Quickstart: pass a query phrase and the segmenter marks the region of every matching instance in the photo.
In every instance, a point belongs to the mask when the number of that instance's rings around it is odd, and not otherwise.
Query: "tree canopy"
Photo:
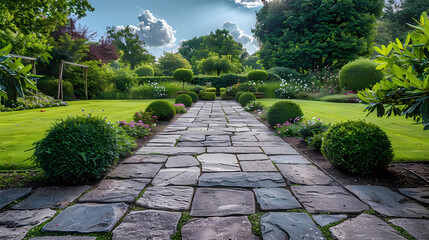
[[[177,69],[182,68],[191,69],[191,65],[180,53],[176,53],[164,52],[162,56],[158,59],[159,68],[161,69],[163,75],[170,76],[172,76],[174,71]]]
[[[197,69],[199,72],[204,73],[210,75],[215,75],[219,76],[222,73],[228,73],[232,72],[235,73],[240,71],[241,65],[240,63],[236,63],[234,64],[232,59],[227,56],[223,56],[219,57],[216,53],[210,53],[208,57],[203,59],[199,61],[197,61]]]

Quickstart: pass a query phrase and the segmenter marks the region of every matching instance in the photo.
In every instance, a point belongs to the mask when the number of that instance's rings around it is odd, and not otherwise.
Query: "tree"
[[[172,76],[175,70],[180,68],[191,69],[191,64],[179,53],[174,53],[164,52],[162,56],[158,59],[159,67],[161,70],[163,75],[170,76]]]
[[[183,85],[183,90],[185,90],[184,85],[185,82],[187,82],[191,81],[193,77],[193,73],[191,69],[186,69],[182,68],[174,71],[173,76],[176,80],[181,81],[182,81]]]
[[[256,15],[257,20],[256,27],[253,31],[255,36],[262,45],[259,54],[265,69],[277,66],[282,66],[292,68],[302,72],[319,67],[329,66],[340,67],[350,61],[362,56],[369,56],[372,52],[372,47],[374,35],[375,20],[381,16],[384,0],[356,0],[352,1],[320,0],[280,0],[265,3],[261,10]]]
[[[249,66],[253,68],[254,69],[262,69],[262,66],[257,62],[260,61],[260,58],[254,55],[253,55],[248,58],[247,59],[244,65],[247,66]]]
[[[238,72],[241,68],[241,64],[239,65],[234,64],[231,59],[227,56],[223,56],[219,57],[216,53],[211,53],[208,57],[203,59],[199,61],[197,61],[197,68],[199,72],[204,73],[211,75],[215,75],[220,76],[221,73],[223,73]]]
[[[115,61],[119,58],[115,45],[114,45],[112,40],[107,38],[102,37],[99,41],[98,43],[90,43],[89,46],[88,58],[91,60],[100,60],[103,64],[109,63]]]
[[[120,59],[124,62],[130,64],[132,70],[134,70],[135,66],[144,63],[149,63],[154,61],[155,57],[148,52],[144,47],[145,43],[139,39],[139,36],[135,33],[132,30],[128,25],[123,29],[117,29],[114,27],[108,27],[107,30],[108,37],[113,40],[113,42],[118,50],[122,52]]]

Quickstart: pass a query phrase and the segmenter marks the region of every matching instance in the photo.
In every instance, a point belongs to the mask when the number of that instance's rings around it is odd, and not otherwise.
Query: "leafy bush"
[[[376,69],[378,64],[371,60],[365,59],[358,59],[343,66],[340,73],[340,88],[348,90],[356,91],[371,87],[382,79],[384,75],[381,71]]]
[[[45,94],[49,96],[57,98],[58,94],[58,79],[46,79],[42,78],[38,80],[37,85],[38,89]],[[68,101],[74,99],[74,95],[73,88],[72,84],[69,82],[64,80],[62,81],[63,87],[63,92],[64,96],[63,99]]]
[[[219,92],[221,93],[225,93],[226,92],[226,88],[220,88]]]
[[[233,86],[234,87],[230,87],[226,88],[225,93],[228,96],[232,97],[234,99],[237,92],[238,92],[238,88]]]
[[[296,98],[296,95],[301,89],[297,86],[293,84],[286,84],[288,85],[283,85],[282,88],[276,89],[276,97],[280,99],[292,99]]]
[[[245,111],[256,111],[263,110],[265,109],[264,105],[260,102],[254,101],[252,101],[248,103],[244,108]]]
[[[118,121],[117,123],[120,128],[124,129],[127,134],[132,137],[137,138],[135,137],[143,138],[150,135],[151,133],[150,134],[151,129],[149,125],[145,124],[144,124],[142,120],[137,121],[139,122],[134,122],[133,120],[129,123],[128,124],[125,120],[123,121]]]
[[[278,82],[282,80],[280,76],[269,71],[268,72],[268,77],[266,81],[267,82]]]
[[[36,95],[32,96],[30,94],[32,93],[26,93],[26,98],[17,98],[17,101],[11,104],[10,107],[0,107],[0,112],[7,111],[15,111],[31,109],[42,108],[56,107],[63,106],[68,106],[68,104],[69,103],[58,100],[56,100],[52,97],[46,95],[40,92],[39,93],[36,97]]]
[[[178,103],[180,104],[174,104],[174,105],[176,109],[176,113],[187,113],[187,111],[184,104]]]
[[[238,91],[235,95],[235,100],[238,101],[239,101],[240,96],[245,92],[241,91]]]
[[[289,137],[296,137],[300,136],[300,130],[302,129],[303,125],[301,124],[299,124],[301,120],[301,117],[296,117],[296,118],[289,122],[289,121],[284,122],[283,124],[277,124],[274,126],[275,132],[276,130],[276,135],[280,136]]]
[[[134,72],[136,73],[138,77],[153,77],[154,75],[154,70],[151,66],[147,65],[144,65],[136,69],[135,70]]]
[[[113,82],[116,89],[121,92],[126,92],[131,89],[135,82],[135,73],[127,69],[122,68],[116,72],[112,78],[112,82]]]
[[[191,91],[186,93],[188,94],[186,95],[189,95],[191,97],[192,101],[193,102],[197,102],[198,100],[198,96],[195,92]]]
[[[276,98],[276,89],[280,88],[280,82],[266,82],[262,84],[259,84],[257,90],[259,92],[264,92],[264,97],[269,98]]]
[[[234,97],[229,95],[225,93],[221,93],[221,99],[224,100],[234,100],[235,98]]]
[[[248,73],[247,78],[250,81],[265,81],[268,77],[268,73],[266,71],[262,70],[253,70]]]
[[[287,121],[292,121],[298,117],[304,116],[303,115],[303,113],[299,105],[293,102],[289,101],[280,101],[271,106],[268,111],[267,116],[268,123],[272,126],[274,126],[277,124],[282,124],[286,122]]]
[[[71,117],[54,124],[48,132],[45,138],[35,143],[35,150],[32,159],[37,165],[43,169],[47,180],[55,183],[74,184],[86,183],[98,180],[103,177],[119,154],[119,147],[117,144],[117,131],[104,120],[100,117],[84,116]]]
[[[216,88],[207,88],[206,87],[205,92],[215,92],[216,94]]]
[[[256,92],[256,84],[252,83],[240,83],[238,86],[238,91],[249,92]]]
[[[148,125],[152,127],[156,124],[157,120],[158,117],[153,115],[153,113],[152,112],[148,112],[140,111],[141,112],[136,112],[133,117],[133,121],[136,122],[140,122],[141,120],[141,123]]]
[[[250,93],[244,93],[239,97],[239,101],[242,107],[245,107],[249,102],[257,100],[256,99],[256,98],[254,94]]]
[[[279,76],[282,79],[288,80],[289,79],[294,79],[301,78],[302,76],[301,74],[292,69],[284,67],[275,67],[270,69],[266,72]]]
[[[190,82],[193,78],[193,73],[191,69],[179,68],[173,72],[173,77],[177,80],[182,82],[183,84],[183,89],[184,91],[184,86],[185,82]]]
[[[318,118],[314,117],[312,120],[308,120],[302,124],[302,127],[300,131],[300,134],[303,139],[303,140],[307,142],[308,138],[312,137],[318,134],[326,132],[329,128],[329,125],[325,123]]]
[[[176,115],[176,109],[172,103],[165,100],[157,100],[155,101],[154,101],[148,105],[145,111],[148,112],[152,112],[153,116],[157,116],[158,120],[162,120],[169,121]]]
[[[212,92],[208,92],[200,91],[202,92],[200,97],[202,98],[200,99],[207,100],[215,100],[216,98],[216,93]]]
[[[200,86],[196,86],[192,88],[191,87],[191,91],[192,91],[198,94],[200,93],[200,91],[204,90],[204,88]]]
[[[335,95],[330,95],[322,97],[318,99],[317,100],[329,102],[333,102],[348,103],[359,103],[359,98],[357,94],[346,94],[348,95],[342,94],[339,94]]]
[[[310,100],[314,100],[315,98],[315,94],[310,92],[302,91],[301,91],[295,94],[295,96],[296,99]]]
[[[323,140],[326,133],[327,132],[322,132],[320,133],[315,135],[311,137],[308,137],[306,141],[308,145],[308,147],[315,150],[319,150],[320,151],[322,147]]]
[[[191,106],[193,101],[192,102],[192,98],[188,95],[186,94],[182,94],[178,96],[175,100],[175,102],[176,104],[181,103],[185,105],[186,107],[190,107]]]
[[[386,167],[393,159],[394,156],[391,144],[385,132],[380,129],[379,127],[371,123],[366,123],[362,121],[347,121],[349,122],[340,123],[333,125],[327,132],[324,137],[322,145],[322,152],[326,158],[341,169],[350,173],[366,175],[371,174],[378,168]]]

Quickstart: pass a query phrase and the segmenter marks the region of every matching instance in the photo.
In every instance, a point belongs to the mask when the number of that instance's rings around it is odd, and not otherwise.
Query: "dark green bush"
[[[35,143],[35,150],[32,159],[37,165],[42,168],[47,179],[51,182],[65,184],[74,184],[87,183],[101,179],[118,156],[119,146],[117,143],[117,134],[115,129],[100,117],[84,116],[71,117],[54,124],[48,132],[45,138]]]
[[[200,92],[200,91],[204,90],[204,88],[200,86],[196,86],[192,88],[191,91],[196,93],[199,94]]]
[[[154,75],[154,70],[151,66],[147,65],[143,65],[145,66],[142,66],[138,68],[134,71],[137,75],[137,76],[142,77],[153,77]]]
[[[376,70],[377,64],[371,60],[365,59],[358,59],[343,66],[341,70],[339,79],[340,83],[340,88],[348,90],[357,91],[362,90],[366,88],[369,88],[376,83],[383,79],[384,75],[381,70]]]
[[[184,83],[186,82],[190,82],[193,78],[193,73],[191,69],[179,68],[180,69],[176,69],[173,73],[173,77],[177,80],[182,82],[183,84],[183,90],[184,88]]]
[[[262,70],[253,70],[248,73],[247,78],[250,81],[265,81],[268,77],[268,73],[266,71]]]
[[[201,99],[206,100],[215,100],[216,98],[216,93],[212,92],[204,92],[202,91],[201,95]]]
[[[176,115],[176,109],[172,103],[168,101],[164,100],[156,100],[149,104],[146,109],[145,112],[152,112],[153,116],[157,116],[158,120],[162,120],[169,121]]]
[[[312,121],[309,120],[304,124],[300,131],[300,134],[303,140],[307,141],[307,139],[316,135],[322,133],[326,132],[329,128],[329,125],[324,123],[324,122],[312,120]]]
[[[256,96],[254,94],[250,93],[244,93],[239,97],[239,101],[242,107],[245,107],[249,102],[256,101]]]
[[[315,135],[311,137],[308,137],[306,141],[308,145],[309,148],[320,151],[321,149],[324,136],[326,134],[325,132],[321,132],[321,133]]]
[[[282,124],[286,122],[286,121],[293,122],[294,119],[298,117],[302,117],[303,113],[299,105],[293,102],[289,101],[279,101],[270,107],[267,114],[267,119],[269,124],[273,127],[277,124]]]
[[[37,85],[38,90],[47,95],[52,97],[57,98],[58,94],[58,79],[44,79],[42,78],[38,80]],[[62,85],[63,83],[63,92],[64,96],[63,99],[66,100],[73,100],[74,93],[72,84],[70,82],[66,81],[63,80]]]
[[[192,101],[193,102],[197,102],[198,100],[198,96],[195,92],[191,91],[186,93],[188,94],[186,95],[189,95],[191,97]]]
[[[249,92],[256,92],[256,85],[248,83],[240,83],[238,86],[238,91]]]
[[[315,94],[310,92],[302,91],[301,91],[296,94],[295,93],[295,98],[297,99],[310,100],[314,100],[315,98]]]
[[[294,70],[289,68],[283,67],[276,67],[269,69],[267,72],[278,76],[282,79],[287,80],[294,79],[298,79],[302,77],[302,75]]]
[[[220,88],[219,92],[221,93],[225,93],[226,92],[226,88]]]
[[[187,94],[182,94],[177,97],[176,96],[175,102],[176,104],[181,103],[185,105],[186,107],[190,107],[191,106],[193,102],[191,97]]]
[[[205,92],[215,92],[216,94],[216,88],[207,88],[206,87]]]
[[[281,77],[278,75],[269,71],[268,72],[268,77],[266,81],[267,82],[279,82],[281,81]]]
[[[347,121],[349,122],[340,123],[333,125],[325,134],[322,145],[322,152],[326,158],[341,169],[352,174],[366,175],[373,174],[377,169],[385,167],[392,161],[394,156],[391,144],[385,132],[383,131],[377,126],[371,123],[366,123],[362,121]]]
[[[228,96],[232,97],[232,99],[234,99],[237,92],[238,92],[238,88],[234,86],[226,88],[225,93]]]
[[[224,100],[234,100],[235,98],[234,97],[229,95],[226,93],[221,93],[221,99]]]
[[[126,92],[134,85],[135,81],[135,73],[125,69],[121,69],[117,71],[112,78],[112,82],[114,83],[116,89],[121,92]]]
[[[240,96],[245,92],[241,91],[238,91],[235,95],[235,100],[238,101],[239,101]]]

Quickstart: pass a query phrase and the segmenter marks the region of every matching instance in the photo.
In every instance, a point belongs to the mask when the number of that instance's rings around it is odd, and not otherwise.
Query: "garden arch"
[[[88,87],[87,80],[88,70],[89,66],[84,65],[71,62],[63,61],[61,61],[59,72],[58,92],[58,100],[63,100],[63,93],[62,78],[64,66],[64,64],[67,64],[75,66],[82,67],[83,69],[83,79],[85,83],[85,96],[87,101],[88,99],[88,92],[87,85]]]

